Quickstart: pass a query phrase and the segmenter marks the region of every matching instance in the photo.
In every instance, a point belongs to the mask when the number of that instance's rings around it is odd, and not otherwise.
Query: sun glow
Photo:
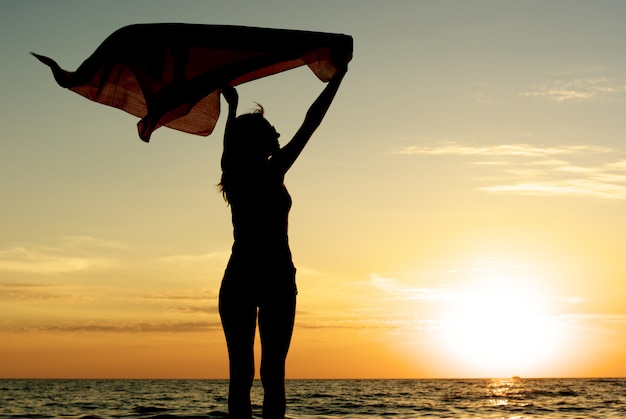
[[[532,374],[554,358],[557,349],[562,338],[553,315],[550,314],[549,298],[531,289],[527,282],[513,281],[509,278],[492,278],[474,287],[458,291],[444,321],[444,344],[447,350],[454,359],[475,374],[480,375],[498,376],[527,375]]]

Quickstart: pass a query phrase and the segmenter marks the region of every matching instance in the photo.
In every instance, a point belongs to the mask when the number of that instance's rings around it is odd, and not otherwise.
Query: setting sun
[[[562,331],[558,329],[554,315],[550,312],[549,299],[511,278],[502,277],[489,280],[474,287],[457,291],[453,296],[454,303],[450,307],[446,317],[446,325],[443,332],[446,348],[451,355],[471,371],[495,377],[503,377],[521,374],[537,374],[558,356],[562,356],[563,342],[560,338]]]

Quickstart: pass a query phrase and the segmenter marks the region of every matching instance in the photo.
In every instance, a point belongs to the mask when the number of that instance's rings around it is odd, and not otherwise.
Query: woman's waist
[[[289,242],[287,234],[249,234],[246,232],[239,230],[234,232],[234,240],[233,249],[237,248],[246,249],[255,249],[264,250],[268,252],[278,251],[286,249],[289,250]]]
[[[292,277],[295,272],[295,268],[289,248],[278,252],[254,251],[238,249],[234,248],[228,262],[226,270],[228,274],[236,276],[264,276],[266,275],[280,277]]]
[[[232,256],[240,259],[263,260],[272,261],[281,260],[291,260],[291,251],[287,241],[244,241],[236,240],[232,247]]]

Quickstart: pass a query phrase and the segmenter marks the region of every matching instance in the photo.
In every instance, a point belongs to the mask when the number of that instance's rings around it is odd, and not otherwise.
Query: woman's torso
[[[234,240],[233,249],[233,256],[240,260],[263,265],[271,265],[291,262],[291,255],[288,239],[288,217],[292,202],[291,198],[280,177],[268,176],[260,176],[237,190],[229,200],[231,207]]]

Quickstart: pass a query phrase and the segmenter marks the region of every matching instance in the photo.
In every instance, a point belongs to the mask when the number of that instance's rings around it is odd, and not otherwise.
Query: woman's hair
[[[257,108],[252,112],[240,115],[231,123],[225,135],[224,148],[221,161],[222,173],[220,183],[217,185],[225,200],[230,203],[229,196],[237,185],[250,180],[250,177],[254,175],[255,160],[258,160],[259,140],[259,135],[269,124],[264,117],[264,109],[261,105],[257,103]]]

